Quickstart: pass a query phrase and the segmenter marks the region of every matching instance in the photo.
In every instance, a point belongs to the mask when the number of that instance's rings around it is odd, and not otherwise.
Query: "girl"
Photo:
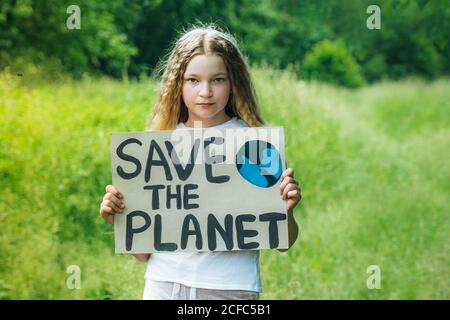
[[[195,126],[223,128],[233,128],[253,126],[263,126],[264,122],[259,112],[255,93],[246,63],[233,38],[213,27],[201,27],[187,32],[178,39],[168,58],[163,75],[159,96],[153,110],[148,129],[153,130],[176,130]],[[133,254],[138,260],[147,262],[146,281],[143,299],[257,299],[262,290],[259,266],[259,250],[249,251],[202,252],[188,253],[182,252],[143,254]],[[287,201],[289,236],[289,248],[295,241],[298,234],[298,228],[293,215],[293,209],[301,199],[300,190],[292,169],[288,168],[281,177],[280,196]],[[113,224],[113,214],[122,213],[125,206],[121,192],[112,185],[108,185],[100,209],[100,215],[109,222]]]

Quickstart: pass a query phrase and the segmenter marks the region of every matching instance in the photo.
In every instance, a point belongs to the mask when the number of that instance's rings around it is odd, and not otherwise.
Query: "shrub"
[[[332,42],[329,40],[323,40],[315,45],[306,55],[303,64],[303,77],[307,79],[314,79],[353,88],[362,86],[365,82],[359,66],[354,59],[345,46],[342,41]]]

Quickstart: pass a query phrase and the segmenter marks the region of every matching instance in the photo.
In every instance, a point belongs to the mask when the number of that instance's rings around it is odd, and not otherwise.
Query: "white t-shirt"
[[[190,287],[211,289],[228,290],[246,290],[260,292],[262,291],[259,262],[259,250],[245,250],[243,251],[225,251],[203,252],[169,252],[153,253],[148,262],[145,278],[157,281],[168,281],[182,284]],[[215,126],[215,128],[233,128],[248,127],[248,125],[243,121],[235,117],[222,124]],[[179,123],[176,129],[185,129],[187,128],[183,123]]]

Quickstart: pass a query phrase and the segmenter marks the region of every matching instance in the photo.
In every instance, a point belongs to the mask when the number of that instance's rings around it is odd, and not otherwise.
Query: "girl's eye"
[[[219,82],[220,83],[225,81],[225,78],[221,77],[220,78],[216,78],[212,80],[215,82]]]
[[[192,84],[197,84],[198,82],[198,80],[193,78],[190,78],[186,79],[186,81]]]

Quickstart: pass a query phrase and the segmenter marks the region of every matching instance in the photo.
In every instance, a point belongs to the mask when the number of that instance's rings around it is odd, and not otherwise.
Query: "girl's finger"
[[[122,198],[123,198],[122,194],[113,186],[111,185],[107,185],[105,189],[106,192],[112,193],[117,197],[121,199]]]
[[[117,207],[124,208],[124,204],[122,200],[118,199],[114,194],[110,193],[106,193],[104,197],[103,196],[103,201],[108,200],[112,201]]]
[[[287,176],[289,177],[284,178],[281,184],[280,185],[280,192],[284,192],[283,191],[287,184],[292,183],[298,185],[298,183],[293,177]]]
[[[100,206],[100,208],[99,212],[102,217],[104,213],[108,213],[112,212],[112,209],[108,207],[106,207],[103,205],[103,201]]]
[[[299,197],[299,191],[297,190],[291,190],[293,191],[289,191],[287,194],[287,197],[291,199]]]
[[[121,213],[122,211],[123,210],[116,205],[110,200],[105,200],[102,202],[102,206],[105,207],[110,207],[112,209],[113,213]]]
[[[294,175],[294,170],[291,168],[287,168],[283,173],[281,177],[282,181],[285,177],[289,176],[293,177]]]
[[[107,206],[104,206],[102,202],[102,204],[100,208],[100,216],[101,216],[106,219],[106,217],[114,214],[113,209]]]
[[[288,192],[295,190],[299,191],[298,185],[289,183],[284,189],[282,196],[283,199],[287,199],[286,198],[288,194]]]

